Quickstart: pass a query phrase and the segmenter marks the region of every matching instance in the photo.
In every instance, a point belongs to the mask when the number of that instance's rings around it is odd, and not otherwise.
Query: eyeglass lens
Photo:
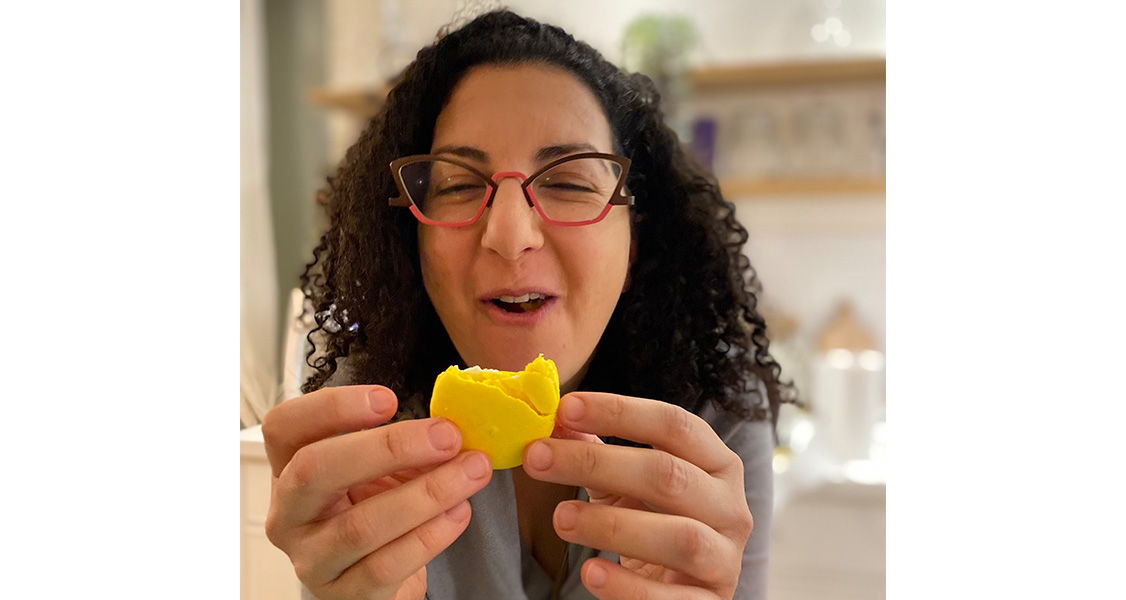
[[[578,222],[590,220],[599,216],[611,199],[621,177],[621,166],[614,161],[588,157],[563,162],[540,174],[528,186],[529,192],[549,219],[562,222]],[[409,198],[426,218],[433,221],[447,223],[463,222],[472,219],[487,199],[492,183],[460,165],[440,160],[413,162],[401,168],[401,176]]]

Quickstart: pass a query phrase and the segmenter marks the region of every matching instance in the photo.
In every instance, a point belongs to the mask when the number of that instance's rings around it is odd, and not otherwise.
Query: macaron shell
[[[534,440],[550,436],[553,429],[559,400],[558,379],[554,364],[540,356],[522,372],[465,373],[453,366],[439,375],[435,383],[430,409],[431,416],[449,419],[459,427],[463,441],[462,448],[482,451],[490,456],[494,469],[507,469],[521,465],[524,448]]]

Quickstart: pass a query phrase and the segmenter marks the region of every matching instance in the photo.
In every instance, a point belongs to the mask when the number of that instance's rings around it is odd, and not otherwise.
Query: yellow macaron
[[[458,426],[462,435],[462,448],[483,451],[491,458],[493,469],[507,469],[521,465],[524,448],[534,440],[551,436],[560,397],[558,373],[554,363],[541,354],[518,373],[473,367],[464,370],[451,366],[437,377],[430,405],[430,416],[447,418]]]

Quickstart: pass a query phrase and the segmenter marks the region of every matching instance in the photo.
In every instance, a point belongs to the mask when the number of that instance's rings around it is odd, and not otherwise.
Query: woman
[[[627,76],[561,30],[503,11],[484,15],[418,53],[321,196],[332,221],[302,279],[317,312],[317,372],[302,388],[306,395],[275,407],[262,424],[274,477],[267,534],[291,558],[307,598],[633,598],[642,587],[650,598],[764,598],[771,497],[772,420],[792,389],[779,383],[779,367],[768,354],[764,322],[755,309],[755,277],[740,249],[747,236],[713,182],[689,162],[662,118],[651,83],[642,76]],[[562,393],[555,435],[528,445],[522,467],[494,472],[483,453],[460,451],[460,433],[449,421],[425,418],[435,376],[451,364],[517,371],[540,353],[557,363]]]

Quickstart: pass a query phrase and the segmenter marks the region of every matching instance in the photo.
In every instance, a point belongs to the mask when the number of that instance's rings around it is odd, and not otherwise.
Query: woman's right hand
[[[467,499],[491,481],[492,467],[486,455],[475,451],[460,454],[461,434],[449,420],[435,418],[405,421],[379,427],[395,414],[398,402],[393,392],[382,386],[329,387],[277,405],[263,419],[262,432],[273,475],[270,506],[265,526],[268,539],[288,555],[301,582],[320,600],[349,599],[423,598],[426,587],[425,565],[448,546],[467,528],[471,511]]]

